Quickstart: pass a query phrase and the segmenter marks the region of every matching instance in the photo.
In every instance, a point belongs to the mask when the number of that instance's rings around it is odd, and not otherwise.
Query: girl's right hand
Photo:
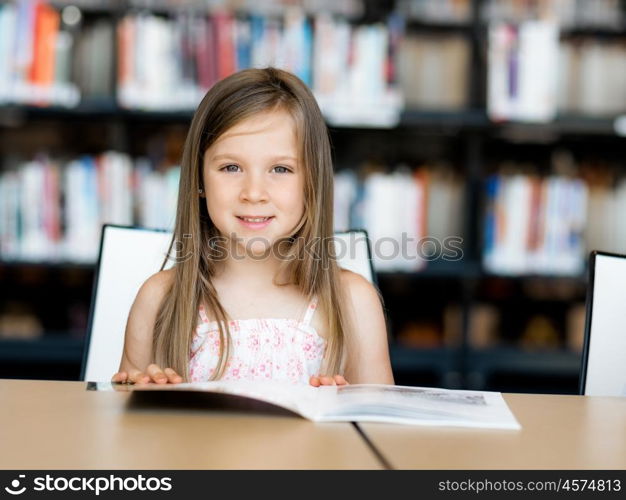
[[[131,370],[128,372],[123,371],[115,373],[110,381],[120,383],[143,384],[149,383],[166,384],[168,383],[177,384],[183,381],[182,377],[175,372],[172,368],[165,368],[163,371],[157,364],[150,364],[147,368],[145,373],[138,370]]]

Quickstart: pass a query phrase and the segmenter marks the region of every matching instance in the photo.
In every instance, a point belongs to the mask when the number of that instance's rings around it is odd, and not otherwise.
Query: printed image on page
[[[413,387],[361,384],[351,386],[323,387],[318,400],[317,412],[313,418],[320,421],[357,421],[397,423],[417,425],[478,427],[487,428],[514,429],[521,428],[500,394],[492,392],[460,391]]]

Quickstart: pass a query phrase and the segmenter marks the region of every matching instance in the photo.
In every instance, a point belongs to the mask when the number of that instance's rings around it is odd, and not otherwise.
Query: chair
[[[580,394],[598,396],[626,396],[626,256],[595,251],[590,256],[584,346],[580,382]]]
[[[145,280],[160,269],[171,241],[172,232],[106,224],[102,230],[99,258],[95,274],[90,313],[81,373],[81,381],[107,381],[117,371],[123,350],[125,328],[130,308],[139,289]],[[369,241],[365,230],[355,230],[335,234],[335,245],[338,262],[341,267],[361,274],[375,284],[375,276],[372,263]],[[170,268],[174,262],[167,263],[166,268]]]

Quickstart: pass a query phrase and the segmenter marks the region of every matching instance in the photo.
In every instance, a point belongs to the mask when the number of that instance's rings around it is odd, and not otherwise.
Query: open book
[[[198,407],[198,397],[208,396],[203,400],[207,408],[216,407],[246,408],[262,411],[272,407],[278,407],[313,421],[324,422],[378,422],[434,426],[452,426],[509,429],[521,429],[519,424],[509,409],[500,393],[385,385],[365,384],[316,387],[277,382],[214,381],[198,383],[134,385],[105,382],[88,382],[87,389],[98,391],[132,391],[135,398],[156,403],[167,400],[169,404],[185,401],[193,394]]]

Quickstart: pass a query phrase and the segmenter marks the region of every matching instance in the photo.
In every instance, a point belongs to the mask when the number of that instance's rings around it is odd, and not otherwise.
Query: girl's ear
[[[201,187],[198,189],[198,193],[201,198],[206,198],[206,196],[202,187]]]

